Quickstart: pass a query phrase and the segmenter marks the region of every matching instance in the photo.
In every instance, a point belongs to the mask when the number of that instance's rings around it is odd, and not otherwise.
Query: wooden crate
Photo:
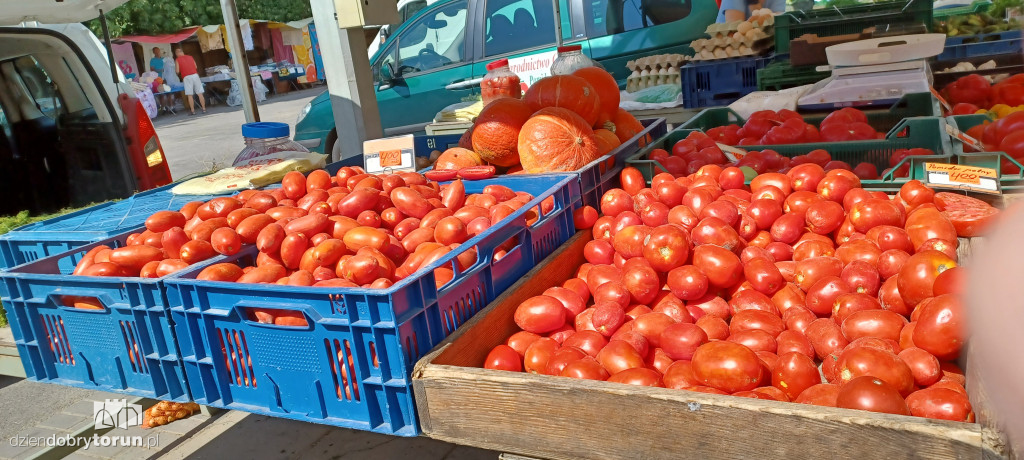
[[[804,458],[895,459],[1010,458],[1011,452],[1000,432],[988,426],[988,410],[975,385],[968,386],[980,423],[962,423],[779,402],[530,374],[479,369],[489,350],[518,330],[512,318],[519,303],[551,286],[563,283],[584,260],[583,249],[590,235],[582,231],[420,361],[414,371],[414,389],[421,426],[425,435],[439,440],[534,457],[556,459],[669,459]]]

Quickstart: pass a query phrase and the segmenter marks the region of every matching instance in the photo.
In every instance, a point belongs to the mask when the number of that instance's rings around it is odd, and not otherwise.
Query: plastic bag
[[[811,89],[813,85],[806,85],[779,91],[761,91],[753,92],[730,104],[729,108],[744,118],[748,118],[752,113],[762,110],[772,110],[776,111],[786,109],[795,111],[797,108],[797,102],[802,97]]]
[[[620,92],[620,108],[627,110],[640,110],[660,108],[667,108],[679,106],[683,104],[683,99],[680,85],[658,85],[650,87],[631,93],[624,91]]]
[[[323,167],[326,163],[327,156],[316,153],[287,151],[276,153],[252,159],[242,165],[226,168],[212,174],[186,181],[176,186],[171,190],[174,195],[212,195],[234,193],[241,190],[257,188],[278,182],[290,171],[300,171],[304,172]]]

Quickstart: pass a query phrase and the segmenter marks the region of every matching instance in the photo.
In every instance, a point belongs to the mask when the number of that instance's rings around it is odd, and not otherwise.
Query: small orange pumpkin
[[[509,98],[500,98],[487,105],[478,116],[474,125],[471,140],[474,151],[478,153],[483,160],[496,166],[507,167],[517,165],[520,161],[518,153],[518,136],[523,125],[530,117],[534,111],[522,100]]]
[[[461,169],[467,167],[484,165],[484,163],[478,154],[471,150],[459,147],[451,147],[440,155],[434,165],[434,169]]]
[[[624,109],[619,108],[613,122],[615,126],[615,133],[621,143],[625,143],[644,130],[644,127],[637,119]],[[640,140],[639,145],[641,147],[645,146],[651,140],[649,135]]]
[[[600,156],[598,144],[590,124],[579,115],[567,109],[554,107],[538,110],[524,125],[519,135],[518,148],[523,169],[528,173],[534,173],[578,170]]]
[[[596,67],[585,67],[575,71],[572,75],[580,77],[584,79],[591,84],[597,93],[599,101],[599,116],[594,128],[604,128],[616,115],[619,108],[620,100],[620,93],[618,84],[613,76],[603,69]]]
[[[547,107],[558,107],[567,109],[582,117],[592,127],[598,120],[600,109],[600,104],[597,92],[591,84],[581,77],[570,75],[557,75],[544,78],[537,82],[528,89],[523,99],[534,112]]]
[[[600,156],[606,155],[613,150],[618,147],[621,143],[615,133],[614,133],[607,129],[595,129],[594,132],[597,142]]]

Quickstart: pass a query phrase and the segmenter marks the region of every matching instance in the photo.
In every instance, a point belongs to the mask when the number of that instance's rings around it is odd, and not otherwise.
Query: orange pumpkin
[[[593,126],[598,120],[600,109],[600,104],[597,93],[593,86],[581,77],[570,75],[558,75],[544,78],[537,82],[528,89],[523,99],[534,112],[549,107],[558,107],[567,109],[582,117],[586,122],[588,126]]]
[[[620,108],[617,113],[614,119],[612,120],[615,126],[615,133],[621,143],[625,143],[644,130],[644,127],[638,120],[625,110]],[[640,140],[639,145],[641,147],[645,146],[651,140],[649,135]]]
[[[467,167],[484,165],[484,163],[478,154],[471,150],[459,147],[452,147],[442,153],[435,163],[434,169],[459,169]]]
[[[472,140],[473,150],[478,153],[483,160],[494,165],[504,167],[514,166],[520,162],[518,151],[518,136],[523,125],[530,117],[534,111],[522,100],[509,98],[502,98],[493,101],[484,108],[477,118],[473,128]]]
[[[613,150],[618,147],[621,143],[615,133],[614,133],[607,129],[597,129],[593,131],[598,145],[599,154],[602,156],[606,155]]]
[[[590,83],[597,93],[599,101],[599,116],[594,128],[602,128],[614,118],[619,108],[620,98],[620,93],[618,85],[614,77],[606,71],[597,67],[586,67],[576,70],[572,75],[580,77],[586,80]]]
[[[518,139],[518,148],[523,169],[528,173],[567,171],[573,171],[581,168],[599,157],[599,147],[590,123],[574,112],[563,108],[550,107],[539,110],[524,124]]]
[[[460,138],[458,143],[458,147],[461,147],[469,150],[473,150],[472,143],[472,137],[474,130],[474,126],[471,126]]]

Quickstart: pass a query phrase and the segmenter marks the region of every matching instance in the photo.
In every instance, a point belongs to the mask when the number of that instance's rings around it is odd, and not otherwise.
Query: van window
[[[688,17],[692,9],[691,0],[585,0],[584,15],[589,37],[592,38],[621,33],[637,29],[670,23]]]
[[[394,25],[395,28],[402,23],[403,23],[427,6],[426,0],[417,0],[403,6],[399,13],[401,19],[399,24]]]
[[[486,5],[486,37],[484,47],[485,56],[492,56],[554,44],[555,40],[554,9],[550,0],[487,0]]]
[[[397,38],[397,57],[399,74],[405,74],[426,71],[465,61],[465,53],[467,6],[467,0],[460,0],[445,5],[422,16],[404,30]],[[381,61],[388,61],[387,57]]]
[[[39,111],[46,116],[55,120],[62,112],[62,106],[58,90],[56,85],[36,59],[31,56],[24,56],[14,60],[15,68],[20,78]]]

